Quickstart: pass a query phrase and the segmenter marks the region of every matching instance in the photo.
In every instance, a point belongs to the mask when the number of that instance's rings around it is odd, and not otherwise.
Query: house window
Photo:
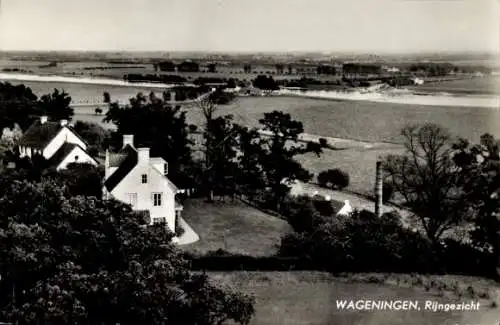
[[[156,206],[161,206],[162,204],[162,194],[160,193],[153,193],[153,205]]]
[[[127,203],[134,207],[137,205],[137,193],[126,193]]]
[[[147,174],[142,174],[141,176],[142,184],[146,184],[147,182]]]
[[[75,157],[75,161],[78,161],[79,160],[79,156],[77,154]]]
[[[166,222],[166,218],[164,217],[154,217],[153,220],[153,224],[167,223]]]
[[[167,175],[168,173],[168,163],[165,163],[164,166],[164,175]]]

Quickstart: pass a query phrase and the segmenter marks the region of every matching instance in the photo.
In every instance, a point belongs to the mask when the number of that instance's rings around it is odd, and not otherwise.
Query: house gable
[[[68,152],[56,166],[56,170],[65,169],[69,164],[74,163],[84,163],[91,164],[95,166],[99,165],[98,164],[96,160],[92,157],[84,150],[80,147],[74,144],[72,150]]]
[[[80,146],[83,150],[87,150],[87,144],[77,135],[73,131],[66,127],[62,127],[62,128],[43,149],[43,155],[46,159],[50,159],[64,143],[69,143],[74,144]]]
[[[175,196],[177,192],[176,186],[163,175],[151,164],[136,164],[125,177],[123,177],[119,183],[114,186],[112,190],[106,189],[114,198],[126,203],[130,203],[130,197],[133,196],[135,201],[133,207],[134,210],[148,210],[152,219],[159,217],[165,218],[169,229],[175,230],[175,217],[176,203]],[[161,194],[161,206],[154,206],[154,194]],[[145,174],[146,183],[141,182]]]

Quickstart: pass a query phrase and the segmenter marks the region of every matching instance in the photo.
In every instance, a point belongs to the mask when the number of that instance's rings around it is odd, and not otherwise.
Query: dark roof
[[[131,147],[132,146],[127,145],[121,152],[126,153],[126,157],[116,171],[106,180],[104,184],[107,190],[110,192],[122,181],[137,164],[138,160],[138,155],[136,150]]]
[[[59,122],[46,122],[42,125],[39,121],[35,121],[26,131],[21,138],[18,145],[25,146],[40,149],[44,149],[50,142],[59,132],[62,128]]]
[[[69,154],[77,145],[72,143],[65,142],[54,154],[49,160],[49,164],[53,166],[58,166]]]

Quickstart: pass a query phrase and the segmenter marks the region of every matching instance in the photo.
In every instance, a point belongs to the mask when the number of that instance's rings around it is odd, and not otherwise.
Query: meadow
[[[484,77],[453,80],[429,83],[417,86],[409,87],[408,88],[416,91],[435,92],[460,93],[463,94],[500,94],[500,76],[484,76]]]
[[[402,275],[396,276],[402,285],[383,284],[376,281],[372,283],[336,277],[330,274],[319,272],[208,272],[213,282],[252,294],[256,299],[256,313],[250,324],[255,325],[400,325],[437,325],[470,324],[492,325],[497,324],[500,313],[498,308],[491,308],[491,303],[483,300],[479,311],[439,311],[435,312],[422,309],[418,311],[348,311],[337,308],[336,301],[344,299],[387,300],[404,300],[419,301],[419,305],[423,305],[425,300],[432,300],[441,303],[456,303],[478,301],[477,297],[473,298],[463,297],[456,294],[456,290],[449,290],[443,285],[449,282],[457,284],[463,281],[448,276],[431,277]],[[492,281],[480,279],[470,279],[476,287],[493,288]],[[423,287],[426,278],[440,288],[434,292]]]

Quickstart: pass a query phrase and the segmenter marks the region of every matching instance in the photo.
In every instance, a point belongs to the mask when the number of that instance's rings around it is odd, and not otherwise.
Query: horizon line
[[[182,53],[235,54],[320,54],[324,55],[326,54],[333,55],[337,54],[362,55],[398,55],[433,54],[475,54],[500,55],[500,50],[499,52],[484,50],[433,50],[389,52],[378,50],[366,50],[368,51],[350,50],[337,51],[331,50],[293,50],[287,51],[265,50],[245,51],[247,50],[162,50],[137,50],[133,49],[113,50],[99,50],[93,49],[89,50],[83,49],[79,50],[71,49],[45,50],[29,49],[0,49],[0,53],[7,53],[11,52],[22,53],[28,53],[32,52],[39,53],[66,53],[70,52],[83,53],[167,53]]]

